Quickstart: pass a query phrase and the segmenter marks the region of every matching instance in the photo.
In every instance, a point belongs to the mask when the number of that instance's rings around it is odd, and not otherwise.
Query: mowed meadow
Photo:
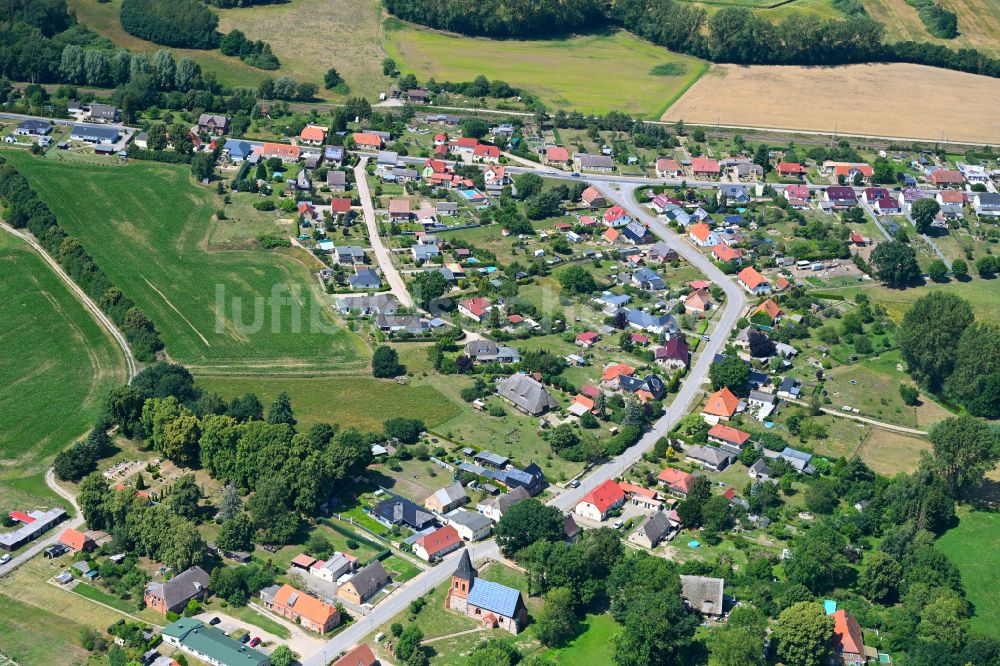
[[[205,243],[221,201],[215,193],[194,184],[188,167],[134,161],[128,164],[42,159],[11,151],[8,158],[25,174],[42,199],[48,203],[67,232],[78,238],[115,283],[137,303],[160,329],[169,358],[193,368],[236,374],[258,372],[357,371],[366,367],[369,352],[362,340],[342,327],[334,320],[328,298],[319,292],[311,256],[301,249],[210,251]]]
[[[56,453],[87,432],[97,414],[106,391],[126,380],[125,363],[122,351],[49,267],[27,244],[6,232],[0,231],[0,361],[0,511],[51,506],[55,499],[44,485],[43,473]]]
[[[616,110],[643,117],[656,118],[695,81],[704,73],[708,64],[696,58],[670,52],[623,31],[576,36],[565,38],[527,41],[472,38],[410,25],[391,18],[386,23],[385,48],[405,72],[413,72],[421,81],[433,77],[439,80],[470,81],[480,74],[532,91],[548,106],[601,114]]]

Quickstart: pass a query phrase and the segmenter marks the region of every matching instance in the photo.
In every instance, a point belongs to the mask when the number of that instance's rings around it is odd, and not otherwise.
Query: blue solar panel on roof
[[[474,582],[468,598],[470,604],[507,617],[513,617],[517,608],[517,604],[520,594],[518,590],[490,581],[477,578]]]

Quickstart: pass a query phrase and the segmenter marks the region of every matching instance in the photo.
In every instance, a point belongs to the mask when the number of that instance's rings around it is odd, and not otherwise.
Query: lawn
[[[69,233],[77,237],[116,284],[137,303],[160,329],[169,357],[195,370],[209,368],[225,374],[283,370],[289,372],[360,369],[366,365],[367,350],[360,339],[335,323],[325,296],[318,293],[310,257],[301,250],[209,252],[203,248],[220,198],[193,183],[188,168],[155,163],[141,163],[97,165],[38,158],[12,151],[4,154],[22,169]]]
[[[996,546],[1000,541],[1000,513],[976,512],[961,512],[959,525],[941,537],[937,545],[959,569],[968,598],[974,606],[974,615],[971,630],[1000,640],[1000,597],[996,594],[1000,581],[1000,570],[996,565]]]
[[[568,666],[585,663],[612,663],[612,638],[620,628],[619,624],[608,612],[597,615],[588,613],[581,622],[581,632],[562,648],[548,650],[541,655],[546,659],[551,659],[554,663]]]
[[[848,298],[861,289],[868,293],[872,300],[883,305],[892,319],[898,323],[914,301],[934,290],[941,290],[957,294],[970,302],[978,320],[1000,322],[1000,283],[996,279],[988,280],[973,278],[966,282],[952,281],[944,284],[928,283],[926,286],[901,290],[887,288],[874,281],[867,283],[863,288],[853,288],[842,291]]]
[[[58,501],[44,484],[43,473],[55,454],[87,431],[97,414],[105,392],[126,380],[122,352],[65,285],[29,246],[5,232],[0,232],[0,345],[5,361],[0,366],[0,510],[48,508]]]
[[[164,47],[131,35],[122,29],[119,18],[121,0],[68,0],[69,10],[75,14],[80,22],[113,42],[115,46],[128,48],[134,52],[142,52],[151,55]],[[242,62],[236,57],[226,57],[217,50],[202,50],[175,48],[170,48],[176,59],[186,56],[194,58],[201,66],[204,72],[215,72],[220,83],[225,85],[255,87],[263,78],[281,75],[285,71],[269,72],[254,68]],[[316,83],[322,83],[322,74],[309,79]],[[278,46],[278,40],[268,39],[272,46]]]
[[[281,638],[288,639],[291,635],[291,631],[284,625],[266,616],[259,613],[247,606],[238,606],[230,605],[223,607],[219,604],[217,610],[227,614],[241,621],[259,628]],[[216,604],[214,603],[208,607],[210,610],[215,609]]]
[[[80,582],[70,590],[80,596],[95,602],[109,606],[125,614],[140,617],[152,623],[162,620],[162,616],[151,609],[137,610],[135,602],[130,602],[108,593],[86,582]]]
[[[256,393],[264,405],[268,404],[283,390],[289,394],[299,429],[303,431],[313,424],[322,422],[333,423],[366,431],[381,432],[384,419],[393,416],[422,419],[428,427],[437,426],[458,415],[461,410],[433,387],[426,385],[402,385],[390,380],[380,380],[365,376],[351,376],[345,375],[309,378],[270,378],[203,376],[198,375],[199,385],[228,399],[251,392]]]
[[[395,583],[403,583],[415,577],[421,573],[420,568],[399,556],[394,555],[385,559],[382,563],[387,572],[389,572],[392,579]]]
[[[532,91],[551,107],[577,110],[587,113],[602,113],[617,110],[644,117],[657,117],[708,69],[705,61],[673,53],[622,31],[537,41],[495,40],[465,37],[403,24],[401,28],[386,32],[386,50],[405,71],[412,71],[421,79],[461,81],[471,80],[480,74]],[[656,67],[671,72],[665,75],[653,74]],[[502,53],[503,57],[483,58],[486,53]]]
[[[89,653],[79,645],[79,635],[84,626],[68,619],[57,612],[51,612],[5,597],[0,597],[0,604],[3,608],[4,621],[0,623],[0,651],[22,666],[48,666],[56,663],[72,666],[87,664]]]

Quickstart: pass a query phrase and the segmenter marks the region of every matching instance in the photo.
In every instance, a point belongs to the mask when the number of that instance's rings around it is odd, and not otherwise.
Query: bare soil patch
[[[724,65],[715,66],[692,86],[663,116],[664,121],[683,120],[690,124],[718,124],[834,133],[863,134],[914,139],[997,143],[1000,137],[1000,79],[911,64],[894,63],[855,65],[836,67],[748,66]]]

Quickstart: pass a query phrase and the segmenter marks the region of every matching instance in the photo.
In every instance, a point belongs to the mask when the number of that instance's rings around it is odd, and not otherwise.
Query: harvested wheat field
[[[693,85],[661,118],[666,121],[684,120],[687,124],[726,125],[905,138],[998,144],[1000,138],[1000,79],[917,65],[897,63],[855,65],[834,67],[754,66],[719,65],[714,67]]]

